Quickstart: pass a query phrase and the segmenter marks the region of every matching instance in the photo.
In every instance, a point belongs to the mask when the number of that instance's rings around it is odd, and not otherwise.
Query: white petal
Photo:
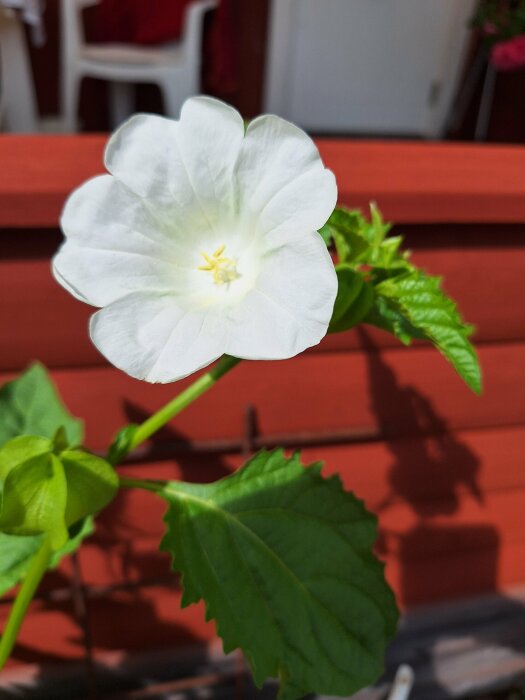
[[[183,172],[181,177],[176,135],[178,122],[161,116],[145,114],[138,114],[133,116],[114,132],[107,144],[104,158],[107,169],[135,193],[144,198],[153,200],[157,206],[164,204],[168,208],[172,206],[174,198],[181,205],[191,201],[193,196],[191,185]]]
[[[337,292],[337,278],[332,260],[320,235],[315,231],[293,242],[267,254],[255,287],[229,314],[229,319],[233,324],[226,352],[234,356],[249,359],[282,359],[294,356],[309,347],[317,344],[325,335],[330,321]]]
[[[171,219],[178,230],[191,234],[197,229],[215,230],[226,212],[232,215],[236,205],[231,179],[244,131],[243,121],[237,111],[218,100],[205,97],[194,97],[183,104],[180,122],[153,115],[136,115],[119,128],[111,138],[106,148],[105,161],[108,170],[131,189],[145,199],[148,206],[155,206],[166,220]]]
[[[307,231],[316,230],[322,227],[334,209],[337,199],[337,187],[333,174],[324,167],[316,146],[307,134],[293,124],[273,115],[258,117],[250,124],[240,152],[236,170],[237,183],[242,207],[258,217],[258,230],[268,236],[268,245],[275,245],[301,235]]]
[[[182,108],[179,131],[177,136],[180,155],[187,169],[191,181],[201,201],[213,207],[221,204],[220,214],[224,216],[224,205],[235,209],[236,203],[233,185],[233,173],[244,136],[244,122],[239,113],[233,108],[218,100],[203,96],[187,99]]]
[[[54,274],[58,281],[77,297],[96,306],[103,306],[133,291],[144,289],[168,290],[185,289],[185,270],[190,264],[184,265],[188,258],[187,245],[151,216],[142,204],[142,200],[112,177],[108,175],[94,178],[76,190],[67,201],[61,220],[61,224],[67,240],[55,257],[53,264]]]
[[[218,313],[205,309],[187,310],[181,309],[177,296],[142,293],[136,292],[115,302],[93,315],[90,325],[90,334],[94,343],[103,355],[114,365],[133,377],[151,382],[165,383],[181,379],[206,366],[224,354],[227,341],[227,328]]]

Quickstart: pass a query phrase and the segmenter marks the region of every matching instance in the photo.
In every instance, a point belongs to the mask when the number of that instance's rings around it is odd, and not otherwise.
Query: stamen
[[[211,256],[203,252],[200,253],[207,264],[197,267],[200,270],[213,273],[213,280],[217,285],[228,284],[240,277],[236,267],[236,260],[223,256],[226,246],[223,244],[217,248]]]

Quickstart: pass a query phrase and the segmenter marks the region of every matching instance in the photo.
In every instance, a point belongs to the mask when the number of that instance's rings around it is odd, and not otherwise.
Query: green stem
[[[140,425],[134,434],[130,442],[128,452],[134,449],[162,427],[185,408],[213,386],[217,381],[240,362],[240,359],[225,354],[212,369],[198,379],[166,405]]]
[[[47,537],[33,559],[15,600],[10,612],[5,629],[0,640],[0,670],[2,669],[9,658],[16,641],[21,626],[29,605],[40,582],[49,564],[52,554],[52,550],[49,539]]]
[[[129,477],[120,476],[119,482],[121,488],[136,488],[150,491],[154,493],[160,493],[166,486],[167,482],[144,479],[137,479]]]

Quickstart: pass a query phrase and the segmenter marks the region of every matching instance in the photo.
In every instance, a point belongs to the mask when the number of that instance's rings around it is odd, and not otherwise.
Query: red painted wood
[[[525,525],[522,517],[525,482],[522,457],[525,440],[525,396],[524,391],[525,318],[521,311],[525,201],[525,149],[458,145],[324,141],[319,142],[323,156],[338,178],[341,202],[360,206],[375,198],[388,217],[408,226],[407,242],[418,264],[446,278],[446,288],[459,302],[464,315],[477,325],[486,389],[483,398],[474,397],[433,349],[419,345],[406,351],[382,334],[347,334],[325,341],[321,348],[285,363],[243,363],[159,438],[241,438],[246,403],[256,403],[260,435],[275,436],[287,432],[378,429],[386,439],[381,442],[355,445],[323,446],[304,450],[305,460],[324,459],[327,472],[337,472],[379,517],[381,532],[379,551],[387,563],[387,574],[403,605],[460,597],[525,582]],[[0,384],[35,356],[54,366],[53,375],[71,411],[86,418],[89,446],[104,449],[116,430],[129,420],[140,420],[189,383],[155,387],[135,381],[105,365],[88,342],[86,327],[89,310],[55,285],[49,273],[49,259],[59,242],[55,224],[64,199],[74,186],[102,169],[101,154],[105,137],[4,137],[0,137],[0,224],[3,245],[0,263]],[[213,626],[204,624],[201,606],[178,611],[178,591],[157,586],[91,601],[95,650],[153,648],[201,643],[213,637]],[[161,509],[151,494],[123,493],[100,518],[97,534],[80,554],[87,583],[102,585],[165,576],[169,560],[155,550],[162,530]],[[81,632],[71,621],[71,605],[44,605],[36,603],[22,633],[18,661],[34,659],[78,658],[82,652]],[[203,481],[219,478],[240,464],[240,456],[205,456],[126,468],[133,475]],[[66,562],[45,585],[67,584],[70,566]],[[27,226],[54,230],[26,231]]]
[[[58,247],[60,239],[56,232],[32,232],[12,231],[3,235],[3,258],[0,262],[0,327],[10,329],[0,343],[0,369],[21,369],[36,357],[50,367],[105,364],[105,360],[90,343],[87,332],[88,319],[94,309],[75,300],[54,281],[50,271],[50,258]],[[446,290],[457,300],[464,316],[477,327],[476,340],[515,340],[525,338],[525,314],[516,313],[516,306],[508,300],[521,298],[525,252],[523,230],[513,227],[455,228],[454,240],[446,227],[408,229],[407,245],[413,252],[413,261],[429,272],[443,276]],[[317,349],[324,350],[345,350],[363,347],[363,342],[355,332],[327,337]],[[398,343],[392,336],[371,329],[373,342],[382,346],[398,347]],[[496,236],[500,247],[494,248],[493,243]],[[491,279],[490,292],[487,286],[487,279]]]
[[[338,181],[340,203],[353,206],[367,207],[369,201],[375,200],[389,218],[399,222],[523,222],[525,218],[525,149],[520,147],[441,143],[387,142],[352,141],[339,139],[319,139],[317,142],[326,165],[334,171]],[[106,136],[3,136],[0,141],[0,227],[55,227],[66,196],[85,179],[103,171],[102,154]]]
[[[524,425],[486,430],[466,430],[425,437],[397,438],[388,441],[351,445],[325,446],[301,449],[303,462],[323,461],[326,474],[340,474],[346,487],[364,499],[368,508],[379,515],[381,526],[401,530],[418,522],[444,522],[456,519],[483,523],[490,519],[505,534],[505,541],[525,541],[525,522],[514,520],[519,509],[499,509],[499,498],[512,499],[525,491],[525,472],[523,464]],[[109,545],[146,539],[157,541],[163,531],[162,512],[155,497],[145,492],[130,490],[121,494],[101,517],[95,541],[104,550]],[[175,460],[120,468],[122,472],[132,477],[207,482],[221,478],[240,466],[246,460],[242,456],[229,454],[217,457],[189,455]],[[459,541],[446,546],[451,551],[462,545]]]
[[[525,439],[525,427],[510,429],[453,433],[431,441],[397,440],[386,443],[316,448],[303,451],[305,460],[325,459],[327,473],[340,472],[347,487],[355,490],[379,516],[381,534],[379,551],[387,564],[387,574],[403,606],[473,595],[522,583],[525,577],[525,525],[522,514],[525,491],[525,473],[522,467],[522,446]],[[210,640],[214,635],[213,625],[204,623],[202,605],[178,611],[180,596],[176,586],[170,588],[157,586],[128,593],[114,593],[89,603],[94,641],[97,652],[113,649],[132,650],[192,644]],[[123,582],[148,581],[168,574],[168,557],[156,550],[161,530],[161,510],[154,495],[138,492],[124,492],[101,518],[96,536],[81,550],[81,563],[87,584],[99,586]],[[24,628],[17,657],[19,661],[81,657],[81,634],[71,619],[70,604],[52,605],[35,604]],[[214,479],[240,464],[239,456],[225,456],[219,465],[205,457],[186,459],[184,464],[162,463],[125,468],[128,475],[203,480]],[[51,574],[45,587],[66,584],[70,564],[64,563],[59,574]],[[5,616],[6,608],[0,608],[0,617]],[[131,621],[139,618],[140,626]]]
[[[171,439],[177,436],[195,439],[238,438],[242,435],[244,408],[249,403],[256,405],[260,435],[277,435],[288,432],[374,428],[396,435],[441,431],[456,428],[501,426],[523,423],[525,415],[525,393],[520,390],[524,380],[524,343],[490,344],[480,348],[480,355],[485,374],[485,392],[483,398],[476,397],[455,374],[448,364],[430,347],[390,349],[381,354],[345,353],[314,353],[283,362],[244,362],[210,392],[180,415],[172,427],[163,431],[161,439]],[[188,379],[173,385],[149,385],[132,379],[112,368],[87,368],[54,371],[53,376],[66,403],[74,414],[86,418],[87,444],[95,449],[103,449],[118,429],[129,420],[139,422],[188,384]],[[7,380],[13,374],[0,374],[0,382]]]

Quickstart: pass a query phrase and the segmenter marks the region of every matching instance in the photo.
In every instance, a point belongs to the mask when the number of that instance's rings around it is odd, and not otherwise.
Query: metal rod
[[[72,570],[71,587],[75,615],[81,627],[83,635],[84,657],[86,672],[89,700],[97,700],[98,696],[95,666],[93,656],[93,648],[91,630],[86,595],[78,553],[74,552],[71,557]]]
[[[339,429],[327,431],[282,433],[263,436],[254,435],[249,438],[250,453],[262,448],[270,448],[278,446],[287,447],[299,447],[335,444],[357,444],[380,441],[388,438],[384,432],[376,428],[353,428],[351,429]],[[150,445],[139,448],[125,460],[124,464],[135,464],[143,462],[168,460],[173,459],[182,454],[238,453],[245,454],[247,446],[246,435],[241,439],[234,438],[228,439],[158,441]]]

